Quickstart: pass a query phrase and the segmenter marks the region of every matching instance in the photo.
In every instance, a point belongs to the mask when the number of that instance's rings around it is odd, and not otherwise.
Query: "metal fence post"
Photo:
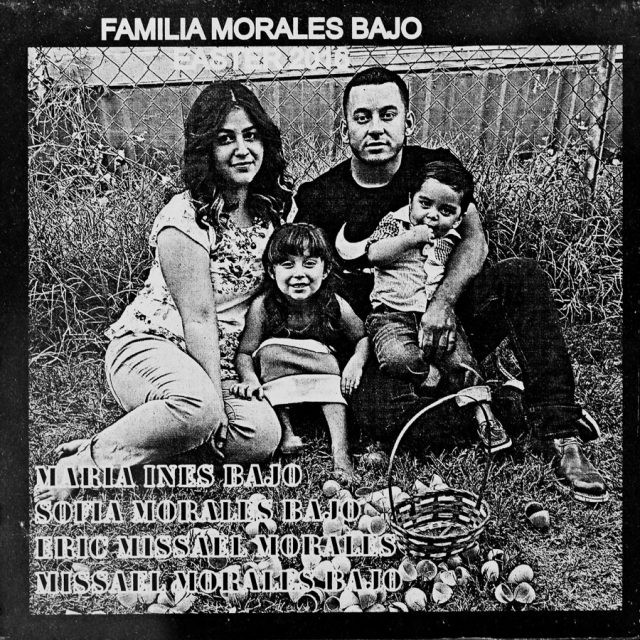
[[[596,70],[596,80],[591,110],[591,124],[588,134],[588,154],[585,166],[585,174],[590,184],[592,193],[596,191],[598,176],[602,162],[602,157],[606,135],[607,118],[610,102],[610,88],[617,46],[609,45],[600,48],[600,55]]]

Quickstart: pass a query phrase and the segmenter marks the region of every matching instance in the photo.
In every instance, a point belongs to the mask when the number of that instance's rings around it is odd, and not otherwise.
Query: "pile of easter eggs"
[[[232,588],[218,588],[212,595],[221,598],[228,611],[235,611],[251,607],[250,599],[269,591],[264,581],[272,581],[274,589],[288,600],[283,609],[304,612],[395,612],[426,611],[446,604],[458,592],[471,589],[510,608],[524,608],[535,600],[536,594],[532,585],[534,574],[530,565],[512,563],[501,549],[491,549],[484,555],[477,542],[460,554],[437,560],[407,556],[400,559],[392,556],[378,559],[377,565],[384,565],[384,572],[391,570],[398,579],[394,586],[372,580],[361,582],[349,579],[369,569],[364,566],[369,559],[366,555],[348,555],[344,553],[298,554],[286,563],[293,566],[284,568],[278,555],[259,556],[256,538],[275,534],[279,527],[274,518],[257,516],[242,526],[247,537],[246,546],[249,554],[245,562],[230,565],[227,558],[211,559],[210,568],[233,576]],[[318,523],[318,536],[325,542],[333,538],[349,537],[356,542],[364,537],[379,539],[384,536],[392,536],[388,529],[391,506],[389,490],[395,503],[400,504],[411,496],[398,487],[379,490],[361,488],[352,493],[334,480],[327,480],[322,486],[322,493],[327,499],[341,503],[351,502],[356,505],[355,516],[345,521],[344,516],[328,517]],[[160,593],[147,596],[143,602],[132,595],[119,598],[122,605],[129,608],[142,604],[149,613],[181,613],[190,610],[196,599],[196,595],[183,593],[174,584]],[[417,480],[411,490],[412,495],[419,495],[446,485],[435,475],[428,486]],[[252,501],[258,505],[266,496],[255,494]],[[190,533],[195,536],[210,532],[193,528]],[[330,576],[340,576],[337,586]]]

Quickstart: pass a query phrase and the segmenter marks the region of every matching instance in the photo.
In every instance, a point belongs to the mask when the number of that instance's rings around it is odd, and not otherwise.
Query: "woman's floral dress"
[[[156,251],[158,235],[162,229],[170,227],[178,229],[209,252],[210,260],[210,274],[215,297],[218,320],[222,379],[232,379],[237,377],[233,364],[240,334],[244,326],[244,318],[251,299],[261,287],[264,275],[261,258],[267,241],[273,230],[269,222],[260,221],[247,228],[238,227],[228,217],[220,221],[221,231],[216,235],[213,229],[200,227],[195,221],[195,211],[188,192],[175,196],[162,210],[154,222],[151,232],[149,242],[154,252],[154,257],[148,278],[133,302],[126,308],[119,320],[107,330],[106,335],[110,339],[134,332],[150,333],[164,337],[186,350],[181,318],[163,277]]]

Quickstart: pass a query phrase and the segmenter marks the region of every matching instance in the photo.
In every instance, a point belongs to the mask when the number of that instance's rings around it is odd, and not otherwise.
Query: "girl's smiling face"
[[[224,184],[237,187],[248,186],[256,176],[262,164],[264,153],[264,147],[256,127],[243,108],[239,107],[229,113],[216,135],[213,150],[213,159],[216,172]]]
[[[283,261],[273,266],[271,275],[274,279],[279,290],[290,299],[296,301],[303,301],[314,295],[320,288],[328,273],[325,268],[325,261],[319,257],[314,257],[306,254],[301,256],[290,255]]]

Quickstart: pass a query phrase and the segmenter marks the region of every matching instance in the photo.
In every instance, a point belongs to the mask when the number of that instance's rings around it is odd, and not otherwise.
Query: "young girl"
[[[240,381],[231,389],[238,397],[266,399],[274,406],[282,425],[283,433],[280,448],[283,454],[292,454],[304,447],[301,439],[293,433],[288,406],[295,403],[320,403],[330,432],[334,477],[345,483],[353,481],[354,471],[348,449],[345,399],[358,387],[369,352],[369,344],[363,324],[348,303],[334,293],[331,249],[322,231],[313,225],[302,223],[284,224],[274,232],[268,243],[263,256],[266,279],[265,291],[253,301],[248,311],[235,362]],[[339,363],[346,342],[355,344],[354,352],[341,371]]]

